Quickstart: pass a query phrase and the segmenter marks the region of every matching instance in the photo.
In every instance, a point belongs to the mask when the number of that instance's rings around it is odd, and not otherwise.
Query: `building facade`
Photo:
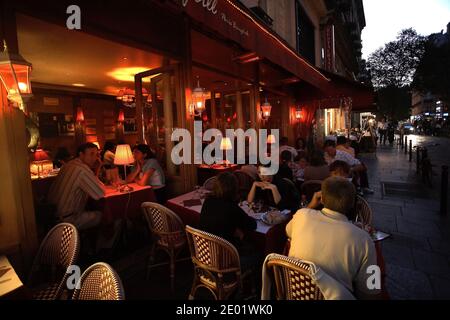
[[[373,98],[368,98],[367,94],[371,93],[371,89],[362,85],[357,80],[363,67],[361,33],[366,24],[362,0],[326,0],[322,1],[298,0],[293,1],[285,0],[276,1],[266,0],[242,0],[242,2],[264,21],[293,48],[309,62],[319,68],[336,84],[340,85],[338,94],[331,94],[327,93],[310,97],[311,103],[316,104],[316,110],[314,118],[314,131],[316,137],[325,136],[331,133],[347,133],[353,122],[358,123],[360,116],[360,112],[370,111],[374,109]],[[348,90],[342,90],[344,86]],[[364,90],[366,94],[361,94]]]

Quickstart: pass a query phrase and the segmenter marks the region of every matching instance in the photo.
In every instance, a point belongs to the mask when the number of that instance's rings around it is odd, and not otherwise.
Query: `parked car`
[[[404,123],[400,125],[400,133],[404,135],[414,134],[415,132],[415,128],[412,124],[408,123]]]

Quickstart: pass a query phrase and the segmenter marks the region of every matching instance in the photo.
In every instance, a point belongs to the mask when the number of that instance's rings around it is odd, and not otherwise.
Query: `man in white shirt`
[[[48,196],[50,203],[55,204],[57,208],[57,216],[62,221],[74,224],[80,230],[87,229],[98,225],[101,219],[101,212],[97,211],[86,211],[86,205],[89,197],[97,200],[105,196],[105,191],[103,185],[91,169],[99,160],[97,146],[91,143],[82,144],[78,149],[78,157],[64,165],[61,169],[56,179],[52,185]]]
[[[369,278],[372,274],[370,266],[377,266],[377,261],[374,243],[369,234],[364,230],[359,228],[350,222],[350,213],[354,207],[356,191],[353,185],[345,179],[340,177],[332,177],[325,180],[322,185],[322,192],[316,193],[308,208],[300,209],[286,227],[287,236],[291,239],[289,256],[313,262],[328,274],[347,288],[359,299],[366,299],[377,298],[380,291],[369,286]],[[325,205],[322,211],[313,209],[321,204]]]
[[[286,137],[281,137],[280,141],[279,154],[280,152],[280,156],[282,152],[286,150],[292,153],[292,157],[291,161],[294,161],[298,154],[297,150],[295,148],[288,145],[288,138]]]

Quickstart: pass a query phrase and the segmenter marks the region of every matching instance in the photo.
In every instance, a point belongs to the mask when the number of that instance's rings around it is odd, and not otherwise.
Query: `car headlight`
[[[414,128],[411,128],[408,130],[413,131],[414,131]]]

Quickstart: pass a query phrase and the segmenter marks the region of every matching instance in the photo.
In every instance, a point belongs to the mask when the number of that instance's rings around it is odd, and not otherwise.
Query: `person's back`
[[[364,284],[367,276],[365,273],[368,266],[372,265],[376,265],[376,257],[373,242],[367,232],[349,223],[345,216],[325,210],[320,211],[309,209],[300,209],[288,225],[287,233],[291,238],[290,256],[313,262],[331,276],[346,286],[349,290],[354,291],[353,285],[355,280],[360,284]],[[357,290],[364,292],[364,288],[358,286]]]
[[[366,298],[380,292],[371,290],[367,287],[367,278],[373,274],[368,272],[370,266],[377,265],[375,248],[372,239],[366,231],[355,226],[348,220],[348,216],[327,208],[332,207],[339,207],[341,212],[350,212],[354,204],[355,191],[351,183],[342,178],[333,177],[323,181],[321,199],[325,208],[320,211],[312,209],[300,209],[286,227],[286,232],[291,241],[289,256],[313,262],[329,275],[344,285],[359,298]]]
[[[304,171],[304,179],[305,181],[316,180],[323,180],[329,177],[330,175],[329,166],[325,164],[326,165],[316,166],[307,166]]]
[[[212,195],[204,201],[200,215],[200,229],[224,238],[239,247],[240,241],[242,237],[237,236],[236,231],[244,232],[256,229],[256,221],[245,213],[238,205],[238,180],[232,173],[226,172],[218,175],[214,183]]]
[[[310,155],[309,164],[305,169],[304,173],[304,177],[305,181],[314,180],[323,180],[327,178],[330,174],[328,165],[325,160],[323,152],[320,150],[316,150]]]
[[[206,198],[203,204],[200,216],[200,229],[226,239],[236,245],[238,245],[238,240],[235,236],[235,232],[237,228],[243,231],[254,230],[256,227],[256,221],[251,218],[239,207],[237,203],[214,197]]]

